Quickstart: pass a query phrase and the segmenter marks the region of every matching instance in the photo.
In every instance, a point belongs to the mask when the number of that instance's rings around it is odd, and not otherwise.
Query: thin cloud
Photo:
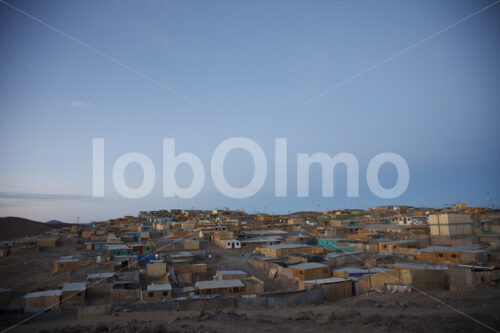
[[[37,193],[15,192],[0,192],[0,199],[10,199],[33,200],[79,200],[92,198],[90,196],[77,194],[71,194]]]

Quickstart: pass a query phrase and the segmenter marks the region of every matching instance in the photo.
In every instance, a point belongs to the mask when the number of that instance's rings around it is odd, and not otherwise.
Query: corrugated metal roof
[[[265,237],[257,237],[245,239],[243,239],[239,240],[243,243],[249,243],[268,242],[278,242],[282,241],[282,238],[277,236],[269,236]]]
[[[69,283],[65,283],[62,290],[63,292],[78,291],[82,291],[86,289],[87,283],[85,282],[71,282]]]
[[[350,279],[346,279],[342,278],[330,277],[332,278],[326,278],[314,280],[308,280],[303,282],[303,283],[308,284],[325,284],[336,283],[340,282],[351,281]]]
[[[489,250],[483,245],[479,244],[467,244],[469,245],[455,246],[431,246],[421,249],[417,250],[417,252],[422,252],[426,253],[439,251],[446,252],[466,252],[485,251]]]
[[[333,252],[329,253],[324,257],[327,258],[334,258],[338,257],[354,255],[361,254],[365,253],[365,251],[355,251],[351,252],[347,252],[349,253],[341,252]]]
[[[390,269],[380,268],[373,268],[367,269],[358,267],[354,267],[350,266],[348,267],[344,267],[336,269],[334,269],[334,271],[350,273],[373,273],[373,274],[381,272],[390,271],[392,271]]]
[[[380,265],[386,267],[405,268],[419,270],[448,270],[448,266],[444,265],[436,265],[420,263],[409,263],[399,262],[399,263]]]
[[[265,249],[277,250],[282,249],[289,249],[305,247],[309,247],[308,245],[302,244],[277,244],[275,245],[270,245],[265,247]]]
[[[239,270],[220,270],[216,272],[221,275],[246,275],[247,273],[243,271]]]
[[[238,287],[244,287],[244,285],[240,280],[236,279],[232,279],[228,280],[218,280],[200,281],[196,282],[195,286],[199,289],[201,290],[206,289],[227,288]]]
[[[60,260],[57,260],[56,263],[72,262],[79,262],[79,259],[64,259]]]
[[[59,290],[50,290],[34,292],[24,295],[24,298],[35,298],[39,297],[56,296],[60,296],[62,292],[62,291],[58,289]]]
[[[301,269],[305,270],[306,269],[310,269],[327,267],[329,266],[320,263],[310,262],[307,263],[303,263],[296,265],[290,266],[291,268],[296,269]]]
[[[89,274],[87,275],[87,279],[106,279],[114,276],[114,273],[112,272],[101,272],[103,273],[99,273]]]

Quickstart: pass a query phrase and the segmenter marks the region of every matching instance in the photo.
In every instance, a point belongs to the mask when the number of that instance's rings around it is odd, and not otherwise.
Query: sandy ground
[[[82,251],[75,251],[73,241],[69,240],[65,240],[62,245],[56,248],[47,248],[35,253],[17,253],[7,257],[0,258],[0,288],[11,288],[15,293],[14,297],[10,305],[24,306],[24,301],[22,297],[27,293],[40,290],[56,289],[60,288],[66,282],[68,282],[69,272],[54,272],[54,262],[62,256],[69,255],[73,255],[81,260],[80,264],[80,268],[86,268],[99,267],[90,259],[93,253]]]
[[[80,320],[63,320],[30,324],[19,327],[12,331],[21,332],[186,332],[296,332],[320,332],[325,331],[356,332],[360,331],[371,332],[491,332],[491,330],[419,293],[372,295],[345,299],[335,302],[316,305],[299,306],[276,310],[268,310],[262,309],[250,311],[235,310],[209,311],[135,312],[126,312]],[[448,291],[433,291],[432,295],[496,330],[500,330],[500,290],[496,288],[487,288],[474,292],[453,293]]]

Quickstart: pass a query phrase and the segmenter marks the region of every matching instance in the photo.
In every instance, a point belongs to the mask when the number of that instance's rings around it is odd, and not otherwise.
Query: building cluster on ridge
[[[377,292],[411,292],[412,288],[429,289],[467,290],[494,283],[500,276],[500,211],[492,209],[467,207],[464,203],[442,209],[420,208],[405,206],[382,206],[366,210],[346,209],[323,212],[299,212],[285,215],[251,214],[238,210],[174,210],[140,211],[137,216],[126,216],[98,223],[74,225],[53,230],[47,234],[1,242],[0,257],[20,256],[27,253],[44,261],[50,253],[51,276],[64,282],[57,288],[32,290],[21,295],[14,285],[0,285],[0,304],[21,306],[25,312],[47,309],[69,311],[93,305],[130,306],[145,304],[166,304],[172,308],[182,309],[197,308],[200,300],[217,303],[219,307],[236,307],[249,302],[269,306],[270,300],[310,293],[311,297],[293,298],[296,303],[310,299],[327,301]]]

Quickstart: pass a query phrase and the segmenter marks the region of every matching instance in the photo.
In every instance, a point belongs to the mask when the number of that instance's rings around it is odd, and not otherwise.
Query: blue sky
[[[351,207],[361,208],[392,203],[435,206],[461,201],[485,207],[487,191],[498,205],[500,201],[500,131],[500,3],[302,107],[301,103],[494,2],[486,1],[308,1],[237,2],[233,1],[9,1],[13,5],[199,103],[201,107],[166,90],[18,12],[0,2],[0,216],[15,215],[41,220],[53,219],[91,221],[162,208],[208,208],[227,207],[272,212]],[[248,199],[228,199],[218,192],[210,178],[210,158],[217,145],[230,137],[249,137],[264,149],[268,163],[267,181],[259,193]],[[358,157],[360,168],[360,197],[346,198],[344,168],[335,169],[335,197],[322,199],[319,167],[312,167],[310,198],[296,197],[296,154],[318,152],[334,155],[346,151]],[[175,138],[177,152],[190,152],[200,156],[206,171],[205,185],[201,194],[190,200],[162,197],[162,138]],[[136,200],[121,198],[113,188],[111,177],[113,163],[126,152],[140,152],[152,158],[157,172],[156,186],[148,197]],[[395,152],[404,157],[410,168],[410,186],[401,197],[390,200],[376,198],[366,185],[366,166],[372,157],[383,152]],[[274,138],[288,138],[288,198],[274,198]],[[92,199],[92,138],[105,138],[106,165],[106,197]],[[226,178],[235,186],[244,186],[253,176],[252,160],[245,151],[235,150],[225,161]],[[131,164],[126,175],[129,186],[138,186],[143,176],[139,167]],[[389,187],[396,181],[392,167],[381,168],[381,183]],[[188,185],[192,172],[184,165],[177,170],[178,183]]]

